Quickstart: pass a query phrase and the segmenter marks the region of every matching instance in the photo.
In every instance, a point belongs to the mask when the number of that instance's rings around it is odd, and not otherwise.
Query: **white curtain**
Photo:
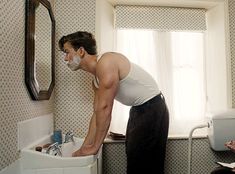
[[[129,60],[141,66],[152,75],[157,82],[161,91],[164,95],[170,112],[170,122],[169,135],[187,135],[193,127],[204,122],[205,108],[204,68],[204,48],[203,33],[189,32],[164,32],[149,30],[131,30],[117,30],[116,39],[116,51],[122,53],[127,56]],[[123,105],[116,101],[115,101],[110,131],[125,134],[127,121],[129,116],[129,107]]]

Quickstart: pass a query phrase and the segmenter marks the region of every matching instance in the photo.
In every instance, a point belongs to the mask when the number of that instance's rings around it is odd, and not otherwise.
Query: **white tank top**
[[[151,75],[149,74],[139,66],[135,64],[130,62],[130,70],[127,76],[123,78],[123,79],[119,81],[119,85],[117,93],[115,99],[125,105],[130,106],[135,106],[140,105],[157,95],[160,94],[160,91],[157,84]],[[99,81],[97,77],[94,78],[94,79],[94,84],[97,89]]]

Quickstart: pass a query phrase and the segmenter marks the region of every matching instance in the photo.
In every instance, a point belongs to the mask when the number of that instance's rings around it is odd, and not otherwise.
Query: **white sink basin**
[[[101,154],[102,148],[99,151],[96,155],[93,155],[81,157],[72,157],[72,152],[78,150],[80,146],[81,146],[84,139],[82,139],[74,137],[75,143],[74,142],[64,143],[62,146],[62,157],[60,156],[54,156],[44,153],[35,151],[35,146],[46,144],[51,142],[51,136],[49,136],[44,138],[39,142],[37,142],[25,148],[21,151],[21,160],[23,169],[34,169],[53,168],[57,168],[78,167],[84,167],[92,165],[95,163]]]

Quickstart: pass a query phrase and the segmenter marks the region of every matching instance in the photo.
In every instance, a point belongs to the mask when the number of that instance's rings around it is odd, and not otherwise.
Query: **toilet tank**
[[[234,140],[235,140],[235,109],[228,109],[228,110],[212,112],[208,114],[207,113],[208,131],[208,136],[211,148],[216,151],[224,151],[229,150],[224,144],[229,141]]]

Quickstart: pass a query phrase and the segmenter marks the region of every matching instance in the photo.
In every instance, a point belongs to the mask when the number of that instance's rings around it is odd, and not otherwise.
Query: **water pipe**
[[[191,174],[191,166],[192,152],[192,137],[194,130],[203,128],[208,127],[208,123],[204,124],[196,126],[192,129],[191,130],[189,135],[188,148],[188,174]]]

